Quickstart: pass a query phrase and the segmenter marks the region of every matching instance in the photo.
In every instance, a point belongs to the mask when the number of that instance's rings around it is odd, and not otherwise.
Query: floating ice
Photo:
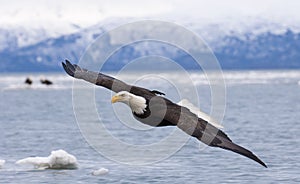
[[[76,169],[78,164],[77,161],[76,157],[70,154],[63,150],[55,150],[57,151],[52,151],[50,155],[47,157],[30,157],[22,159],[17,161],[16,164],[30,164],[39,169]]]
[[[104,175],[108,173],[109,171],[109,170],[105,168],[101,168],[97,170],[94,170],[92,173],[92,175],[97,176]]]
[[[0,168],[2,168],[4,166],[5,162],[5,160],[0,160]]]

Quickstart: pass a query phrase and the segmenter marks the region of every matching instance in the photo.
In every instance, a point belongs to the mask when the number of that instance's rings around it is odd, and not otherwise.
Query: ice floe
[[[4,160],[0,160],[0,167],[1,169],[4,165],[6,161]]]
[[[99,176],[107,174],[109,171],[109,170],[105,168],[101,168],[97,170],[94,170],[92,173],[92,175],[97,176]]]
[[[47,157],[30,157],[22,159],[17,161],[16,164],[29,164],[34,166],[35,168],[40,169],[75,169],[78,167],[78,163],[76,157],[70,154],[63,150],[55,150],[57,151],[52,151],[50,155]]]

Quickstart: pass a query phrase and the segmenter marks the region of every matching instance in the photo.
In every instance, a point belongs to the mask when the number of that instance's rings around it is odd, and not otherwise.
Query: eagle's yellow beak
[[[114,95],[111,100],[111,103],[114,103],[120,101],[120,97],[116,95]]]

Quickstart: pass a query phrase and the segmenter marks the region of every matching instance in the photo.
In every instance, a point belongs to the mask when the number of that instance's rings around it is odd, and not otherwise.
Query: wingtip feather
[[[74,77],[74,74],[75,70],[72,70],[72,67],[69,67],[73,65],[67,60],[65,60],[66,63],[62,62],[62,65],[66,73],[71,76]]]

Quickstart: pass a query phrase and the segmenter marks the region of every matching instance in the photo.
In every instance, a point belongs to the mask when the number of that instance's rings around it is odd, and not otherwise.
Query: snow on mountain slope
[[[212,49],[218,58],[223,68],[287,68],[300,67],[300,34],[297,26],[287,26],[269,22],[259,19],[249,19],[248,22],[240,23],[232,21],[224,22],[216,24],[207,24],[196,22],[190,22],[183,25],[200,35]],[[61,31],[50,31],[45,28],[34,31],[20,28],[12,31],[6,31],[0,28],[0,44],[0,56],[1,60],[0,65],[0,71],[13,71],[60,70],[60,61],[66,58],[73,60],[78,61],[80,57],[88,45],[104,32],[127,22],[131,22],[136,19],[119,18],[105,20],[96,25],[81,29],[73,25],[65,25],[67,30]],[[192,59],[185,53],[169,45],[148,42],[146,43],[134,44],[126,47],[113,55],[111,59],[111,63],[108,69],[116,69],[116,62],[122,61],[125,63],[142,56],[152,54],[161,55],[173,59],[183,65],[190,69],[194,67],[190,62]],[[182,39],[182,44],[188,40]]]
[[[28,27],[20,25],[14,25],[16,26],[8,25],[1,25],[0,28],[0,51],[7,50],[12,50],[32,45],[36,44],[50,38],[56,38],[64,34],[69,34],[73,33],[78,32],[80,28],[77,26],[72,24],[60,25],[50,22],[45,23],[33,26]]]

